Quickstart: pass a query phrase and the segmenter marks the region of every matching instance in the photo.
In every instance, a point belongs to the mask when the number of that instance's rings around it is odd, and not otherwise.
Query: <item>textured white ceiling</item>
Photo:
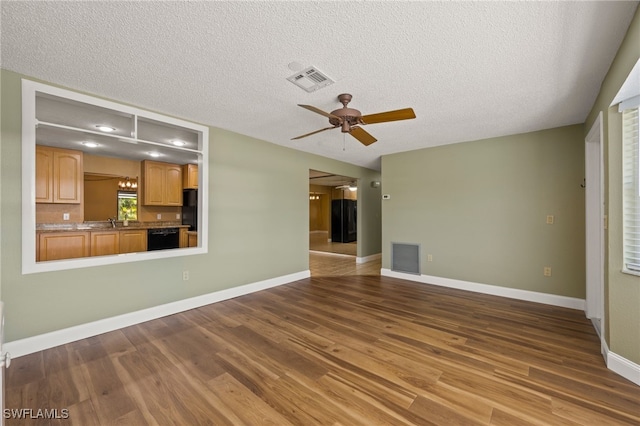
[[[6,2],[2,0],[1,51],[2,68],[149,109],[370,168],[380,169],[380,155],[432,146],[583,123],[637,7],[638,2],[149,2]],[[295,105],[310,104],[327,111],[338,108],[337,95],[346,92],[354,95],[350,106],[368,114],[413,106],[417,119],[365,126],[379,140],[368,148],[335,129],[292,142],[290,138],[328,126],[327,119]],[[294,72],[287,66],[292,62],[317,67],[337,82],[311,94],[285,80]]]

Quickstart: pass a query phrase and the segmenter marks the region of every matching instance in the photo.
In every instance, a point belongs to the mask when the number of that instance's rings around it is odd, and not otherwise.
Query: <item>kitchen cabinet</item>
[[[84,183],[83,178],[83,153],[78,151],[54,148],[38,145],[36,148],[36,177],[35,181],[36,195],[36,203],[80,204],[82,200],[83,187]]]
[[[37,258],[41,261],[45,261],[85,257],[90,255],[90,232],[53,232],[49,233],[39,233],[37,247],[38,253]]]
[[[120,246],[119,242],[120,232],[116,230],[112,230],[108,231],[91,231],[90,254],[92,256],[98,256],[118,254]]]
[[[186,164],[182,166],[183,184],[183,189],[198,189],[198,166],[194,164]]]
[[[127,253],[147,251],[147,232],[146,228],[141,230],[120,231],[119,252],[122,253]]]
[[[197,247],[198,245],[198,239],[197,232],[189,232],[188,235],[188,247]]]
[[[188,241],[187,228],[182,228],[180,229],[179,242],[179,246],[180,248],[184,248],[188,247]]]
[[[166,206],[182,206],[182,169],[180,165],[146,160],[142,162],[143,205]]]

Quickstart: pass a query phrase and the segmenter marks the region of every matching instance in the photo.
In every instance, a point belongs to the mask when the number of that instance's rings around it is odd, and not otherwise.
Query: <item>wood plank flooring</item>
[[[345,243],[333,242],[329,241],[329,233],[324,231],[309,232],[309,249],[315,251],[335,253],[356,256],[357,254],[357,242]]]
[[[86,339],[15,359],[7,371],[6,406],[10,409],[28,408],[69,409],[68,420],[8,420],[6,425],[147,425],[464,425],[640,425],[640,388],[605,368],[597,337],[583,312],[420,284],[381,276],[353,276],[349,277],[315,277]]]
[[[310,252],[309,261],[311,277],[330,276],[343,276],[366,275],[380,275],[381,263],[381,259],[370,261],[365,263],[357,264],[355,256],[338,255],[330,253]]]

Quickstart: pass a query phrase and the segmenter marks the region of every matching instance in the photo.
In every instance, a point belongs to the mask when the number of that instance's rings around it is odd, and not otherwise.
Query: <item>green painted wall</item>
[[[383,268],[390,268],[390,247],[392,242],[421,244],[421,274],[578,298],[585,298],[584,190],[580,186],[584,176],[584,142],[582,124],[530,133],[436,147],[384,156],[382,160],[383,192],[392,196],[383,202]],[[552,266],[552,277],[543,276],[544,266]],[[555,215],[554,225],[546,224],[546,215]],[[433,261],[427,262],[428,253],[433,256]]]
[[[308,270],[308,240],[309,214],[308,210],[309,168],[359,178],[362,183],[359,192],[359,233],[358,256],[380,253],[380,189],[369,188],[368,181],[381,179],[379,172],[286,148],[231,132],[210,128],[209,181],[209,250],[207,254],[56,272],[21,275],[21,102],[20,75],[2,69],[1,80],[1,193],[0,289],[6,308],[6,341],[11,341],[245,284]],[[190,281],[183,283],[181,273],[187,268],[190,272]]]
[[[585,122],[585,136],[594,123],[599,113],[603,112],[603,143],[605,170],[605,213],[608,217],[609,226],[605,233],[605,338],[611,351],[635,363],[640,365],[640,277],[621,272],[623,264],[622,236],[622,148],[621,116],[615,107],[610,107],[611,103],[634,66],[640,57],[640,9],[638,9],[603,83],[596,101]]]

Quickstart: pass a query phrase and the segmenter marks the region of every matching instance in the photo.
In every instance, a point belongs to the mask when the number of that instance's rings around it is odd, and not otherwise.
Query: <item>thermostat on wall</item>
[[[391,198],[390,194],[383,194],[382,197],[382,199],[386,200]]]

